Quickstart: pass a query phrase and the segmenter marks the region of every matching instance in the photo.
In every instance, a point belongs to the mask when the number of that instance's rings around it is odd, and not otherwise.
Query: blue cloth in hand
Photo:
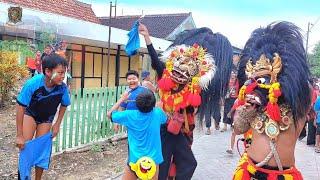
[[[139,27],[139,23],[140,22],[136,21],[133,26],[129,33],[128,34],[129,38],[125,48],[125,52],[126,52],[128,56],[131,56],[136,54],[138,49],[140,48],[140,41],[138,29]]]
[[[49,133],[26,142],[25,145],[24,149],[20,151],[18,169],[19,167],[19,173],[21,180],[31,180],[31,168],[35,166],[42,168],[47,170],[49,167],[51,154],[52,146],[52,134],[50,131]]]

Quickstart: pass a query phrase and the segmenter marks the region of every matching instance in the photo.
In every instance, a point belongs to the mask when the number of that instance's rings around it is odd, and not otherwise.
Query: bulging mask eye
[[[264,84],[266,81],[266,79],[264,78],[259,78],[256,80],[258,84]]]

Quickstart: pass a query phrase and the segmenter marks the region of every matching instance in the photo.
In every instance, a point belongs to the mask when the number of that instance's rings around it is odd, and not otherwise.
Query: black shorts
[[[320,123],[317,123],[316,134],[316,135],[320,135]]]
[[[38,124],[47,123],[51,123],[54,121],[52,120],[44,120],[40,118],[34,116],[30,113],[27,111],[25,111],[25,115],[32,117],[35,121],[38,126]]]

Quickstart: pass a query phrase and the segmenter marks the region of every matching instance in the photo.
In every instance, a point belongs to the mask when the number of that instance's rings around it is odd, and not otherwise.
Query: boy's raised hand
[[[117,102],[107,113],[107,117],[110,118],[111,118],[111,115],[113,111],[119,108],[120,104],[128,100],[128,99],[130,95],[131,94],[127,91],[123,93],[120,98]]]
[[[127,91],[125,92],[124,92],[119,100],[121,103],[127,101],[130,95],[131,94]]]

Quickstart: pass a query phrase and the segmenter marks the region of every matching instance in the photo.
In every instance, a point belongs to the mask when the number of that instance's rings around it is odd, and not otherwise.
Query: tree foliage
[[[29,74],[27,69],[25,65],[21,65],[19,62],[18,54],[17,52],[9,51],[0,51],[0,97],[1,95],[0,104],[2,105],[10,99],[10,93],[13,88],[17,86],[19,80],[25,77]]]
[[[318,42],[312,52],[313,53],[308,56],[311,68],[311,71],[312,75],[317,77],[320,78],[320,42]]]
[[[31,47],[31,46],[28,42],[21,40],[14,40],[10,41],[6,40],[4,41],[0,41],[0,50],[3,51],[13,52],[17,53],[18,57],[18,61],[20,58],[20,63],[23,64],[25,64],[24,60],[25,62],[26,57],[34,57],[34,52]]]
[[[46,45],[47,46],[49,44],[53,44],[56,40],[57,39],[56,34],[52,33],[49,31],[45,31],[41,33],[39,39],[40,40],[38,44],[37,49],[41,51],[42,53],[43,51]]]
[[[48,31],[39,33],[39,40],[35,42],[34,46],[32,47],[31,43],[26,40],[8,40],[0,41],[0,107],[4,105],[8,101],[10,100],[11,91],[18,85],[19,80],[28,76],[29,73],[27,67],[25,66],[26,62],[25,61],[27,57],[35,57],[35,51],[38,50],[43,51],[46,45],[54,43],[56,39],[56,35]]]

